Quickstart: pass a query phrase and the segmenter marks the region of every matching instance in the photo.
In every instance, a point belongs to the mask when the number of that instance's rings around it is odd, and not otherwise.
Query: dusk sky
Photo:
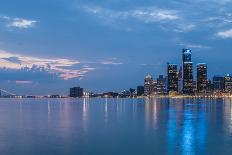
[[[75,86],[79,86],[83,87],[88,91],[92,90],[97,92],[114,90],[118,91],[143,84],[144,76],[149,73],[156,77],[160,74],[166,74],[166,62],[177,63],[180,67],[181,59],[181,52],[182,48],[188,48],[192,49],[194,67],[197,63],[206,62],[208,65],[209,78],[215,74],[222,75],[232,72],[231,62],[232,58],[232,0],[136,0],[0,0],[0,88],[19,94],[43,95],[48,94],[67,94],[70,87]]]

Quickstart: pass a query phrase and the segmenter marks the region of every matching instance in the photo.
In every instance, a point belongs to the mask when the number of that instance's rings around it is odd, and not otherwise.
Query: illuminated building
[[[191,50],[187,49],[183,49],[182,54],[182,69],[183,87],[182,92],[183,94],[187,94],[189,95],[193,94],[193,64],[191,60]]]
[[[199,93],[203,93],[206,92],[207,86],[207,65],[204,63],[200,63],[198,64],[197,65],[197,90]]]
[[[166,81],[163,75],[159,75],[159,77],[157,79],[157,94],[165,94],[166,92],[166,87],[165,82],[166,84],[165,80]]]
[[[145,77],[144,82],[144,94],[147,95],[151,95],[151,94],[153,90],[153,79],[151,75],[149,74]]]
[[[224,78],[224,82],[225,90],[226,93],[231,93],[232,91],[232,76],[228,75],[227,74]]]
[[[214,76],[213,79],[213,86],[214,90],[213,88],[214,92],[218,93],[219,92],[223,92],[224,90],[224,77],[220,76]]]
[[[177,65],[175,64],[169,64],[168,62],[167,66],[167,70],[168,82],[167,81],[168,85],[167,87],[168,89],[167,91],[168,93],[173,92],[178,92],[178,80]]]

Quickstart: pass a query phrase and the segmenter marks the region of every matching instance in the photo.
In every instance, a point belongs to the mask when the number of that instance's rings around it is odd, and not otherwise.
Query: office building
[[[167,81],[168,79],[167,84],[168,84],[167,89],[168,89],[167,91],[168,93],[173,92],[178,92],[178,80],[177,65],[175,64],[169,64],[168,62],[167,67],[167,74],[168,78]]]
[[[143,96],[144,94],[144,86],[138,86],[137,89],[137,96]]]
[[[213,88],[214,92],[218,93],[219,92],[223,92],[224,90],[224,77],[220,76],[214,76],[213,79]]]
[[[224,79],[224,86],[225,88],[224,89],[226,93],[232,93],[232,76],[230,76],[229,74],[225,76]]]
[[[197,92],[200,93],[205,93],[207,88],[207,65],[204,63],[201,63],[197,64]]]
[[[151,75],[149,74],[145,77],[144,82],[144,94],[147,95],[151,95],[153,90],[153,79]]]
[[[83,95],[83,88],[77,87],[72,87],[74,88],[70,88],[70,97],[82,97]]]
[[[183,49],[182,54],[182,76],[183,80],[182,78],[183,86],[182,92],[183,94],[187,94],[189,95],[193,94],[193,64],[191,60],[191,50],[187,49]]]
[[[159,77],[157,79],[157,94],[165,94],[166,92],[166,81],[165,83],[166,80],[163,75],[159,75]]]

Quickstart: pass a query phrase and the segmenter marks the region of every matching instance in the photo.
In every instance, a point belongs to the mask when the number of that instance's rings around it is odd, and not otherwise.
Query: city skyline
[[[197,72],[196,67],[197,63],[205,62],[207,65],[208,77],[213,77],[215,74],[224,75],[232,73],[230,66],[231,59],[232,19],[230,4],[232,0],[224,0],[219,2],[215,0],[211,1],[207,0],[200,1],[180,0],[164,2],[160,0],[154,2],[150,0],[144,1],[136,0],[120,1],[88,1],[76,0],[70,1],[60,0],[36,1],[24,0],[17,2],[10,0],[3,0],[0,10],[0,88],[19,94],[43,95],[56,93],[61,94],[68,94],[68,89],[74,86],[80,86],[90,91],[102,92],[114,90],[119,91],[128,88],[134,87],[143,83],[143,78],[149,73],[156,77],[161,74],[166,76],[166,63],[169,61],[181,66],[180,50],[184,48],[191,49],[194,54],[192,58],[194,68],[193,73],[195,81]],[[207,3],[207,9],[204,7]]]

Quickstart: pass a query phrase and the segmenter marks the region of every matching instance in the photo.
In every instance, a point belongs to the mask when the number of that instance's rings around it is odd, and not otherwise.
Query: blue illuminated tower
[[[193,64],[191,59],[191,55],[192,53],[190,49],[183,49],[182,52],[182,79],[183,85],[182,92],[183,94],[192,95],[193,93]]]

